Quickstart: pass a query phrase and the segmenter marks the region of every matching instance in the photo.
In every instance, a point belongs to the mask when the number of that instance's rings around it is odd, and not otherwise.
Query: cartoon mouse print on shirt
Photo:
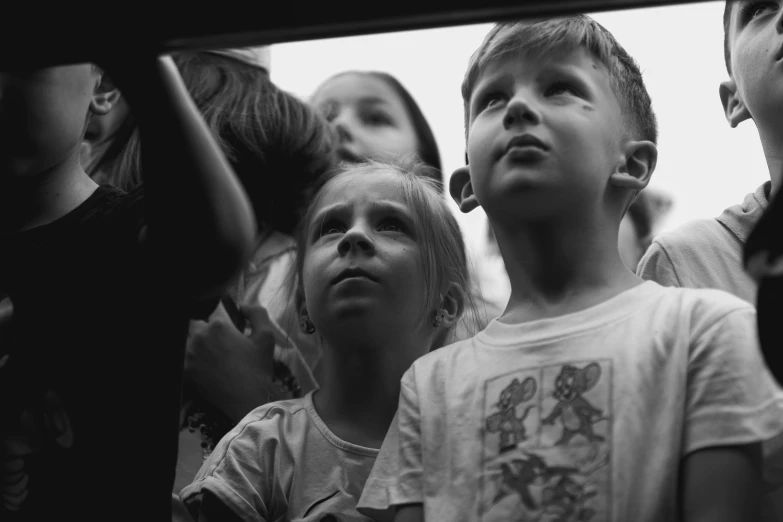
[[[531,410],[535,408],[535,405],[528,406],[519,417],[516,412],[519,405],[528,402],[535,394],[537,386],[534,378],[527,378],[522,384],[516,377],[501,393],[497,406],[500,411],[486,419],[486,429],[490,432],[500,432],[500,452],[506,451],[516,448],[517,444],[527,439],[524,422]]]
[[[604,419],[602,410],[594,407],[583,395],[596,385],[601,376],[601,367],[596,363],[592,363],[582,369],[569,365],[563,366],[555,381],[554,397],[559,401],[549,415],[541,421],[543,425],[552,425],[557,419],[561,420],[563,432],[557,445],[568,444],[574,436],[581,435],[591,442],[605,440],[602,436],[595,434],[593,430],[593,424]]]
[[[484,414],[482,494],[480,505],[481,519],[487,521],[519,520],[545,522],[611,521],[611,469],[612,375],[611,360],[571,362],[532,368],[523,368],[491,379],[485,383]]]

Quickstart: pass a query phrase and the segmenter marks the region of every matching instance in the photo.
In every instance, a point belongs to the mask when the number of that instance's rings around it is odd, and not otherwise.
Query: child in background
[[[758,129],[769,169],[770,179],[752,193],[747,195],[742,204],[729,207],[717,218],[697,220],[656,237],[638,267],[639,276],[666,286],[721,289],[756,305],[757,284],[743,268],[743,245],[783,181],[783,117],[783,91],[777,88],[781,79],[779,66],[781,42],[780,32],[783,21],[783,2],[775,1],[760,3],[750,1],[726,2],[724,14],[724,55],[730,79],[720,84],[720,96],[728,123],[733,127],[751,118]]]
[[[717,218],[697,220],[656,237],[638,266],[637,272],[640,277],[667,286],[721,289],[756,306],[758,288],[757,281],[745,270],[743,261],[745,244],[783,181],[783,92],[781,88],[781,31],[783,27],[783,1],[763,2],[726,2],[724,13],[724,55],[729,78],[720,85],[719,93],[728,123],[732,128],[751,118],[757,127],[768,166],[770,179],[745,198],[742,204],[729,207]],[[765,445],[765,490],[767,494],[765,520],[783,520],[783,438]]]
[[[13,331],[0,378],[0,453],[2,521],[105,520],[118,510],[116,492],[133,497],[121,505],[122,517],[132,520],[170,519],[182,367],[188,320],[203,301],[210,304],[248,256],[254,231],[250,206],[187,92],[171,58],[134,53],[103,62],[133,109],[146,143],[144,190],[132,194],[94,183],[80,165],[81,146],[90,115],[109,113],[113,101],[97,65],[81,64],[1,74],[3,105],[14,108],[0,115],[3,144],[0,153],[0,294],[7,292],[13,306]]]
[[[443,185],[443,178],[439,150],[433,133],[420,108],[411,95],[394,76],[382,72],[348,71],[333,76],[319,86],[311,98],[311,103],[322,112],[338,133],[340,155],[343,160],[353,163],[369,159],[390,159],[408,156],[414,153],[429,169],[421,169],[425,174]]]
[[[379,72],[347,71],[333,76],[317,88],[311,99],[311,103],[320,109],[336,130],[339,141],[339,154],[344,161],[355,163],[374,158],[391,158],[414,154],[430,168],[423,170],[424,174],[438,182],[440,188],[444,183],[439,152],[433,133],[422,111],[411,95],[397,79],[387,73]],[[472,278],[474,286],[468,290],[477,306],[480,330],[486,325],[486,317],[496,310],[484,297],[478,277]],[[461,339],[471,336],[462,323],[457,327],[456,338]]]
[[[296,293],[303,332],[322,336],[324,349],[324,371],[320,389],[303,398],[269,404],[254,410],[222,440],[193,483],[182,491],[181,498],[196,521],[367,520],[355,511],[356,503],[396,410],[400,377],[415,359],[445,343],[467,304],[463,289],[469,285],[466,255],[459,226],[433,182],[417,171],[422,167],[371,162],[358,166],[349,165],[324,185],[304,218],[298,239],[296,271],[292,279],[299,282]]]
[[[310,368],[316,369],[320,361],[320,348],[313,337],[298,332],[295,306],[284,280],[293,265],[296,245],[292,235],[303,208],[310,198],[309,188],[337,164],[336,144],[329,125],[317,111],[272,83],[268,73],[268,47],[176,54],[174,58],[191,95],[226,154],[253,206],[258,232],[252,256],[236,283],[231,285],[222,302],[209,321],[192,324],[186,364],[186,401],[194,400],[188,405],[180,440],[180,455],[175,491],[179,491],[192,482],[196,473],[219,440],[250,411],[266,402],[303,396],[317,386]],[[253,325],[253,339],[244,335],[244,314],[264,321]],[[269,348],[261,344],[273,344],[274,360],[264,357]],[[247,314],[241,313],[236,307],[251,307]],[[270,364],[260,366],[262,359]]]
[[[397,425],[389,431],[399,442],[385,445],[379,459],[394,462],[385,469],[375,468],[368,483],[387,486],[364,492],[359,511],[379,516],[396,510],[396,520],[585,520],[650,522],[683,520],[744,521],[757,517],[761,442],[783,432],[783,397],[759,356],[753,306],[717,290],[673,289],[642,281],[624,266],[618,251],[618,227],[634,196],[645,188],[656,165],[656,120],[638,66],[608,31],[585,15],[539,21],[497,24],[471,59],[463,85],[469,165],[451,175],[450,192],[464,213],[482,205],[496,234],[511,281],[512,295],[504,314],[475,337],[417,359],[402,379]]]

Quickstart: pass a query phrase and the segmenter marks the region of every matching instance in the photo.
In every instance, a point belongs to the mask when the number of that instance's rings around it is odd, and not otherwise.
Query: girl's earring
[[[313,334],[315,331],[315,327],[311,321],[308,314],[305,312],[300,315],[300,328],[304,333],[309,334]]]
[[[446,318],[447,312],[445,309],[440,309],[435,312],[435,317],[433,323],[433,327],[438,327],[442,325]]]

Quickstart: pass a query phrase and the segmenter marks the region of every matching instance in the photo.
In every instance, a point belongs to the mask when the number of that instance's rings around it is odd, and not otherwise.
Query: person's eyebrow
[[[477,83],[472,94],[469,105],[471,116],[474,115],[476,105],[488,89],[492,88],[500,83],[513,82],[513,75],[507,71],[500,70],[491,74],[484,74]]]
[[[348,205],[341,203],[336,203],[320,210],[312,219],[308,235],[312,235],[316,230],[320,230],[325,220],[332,215],[343,213],[348,209]]]

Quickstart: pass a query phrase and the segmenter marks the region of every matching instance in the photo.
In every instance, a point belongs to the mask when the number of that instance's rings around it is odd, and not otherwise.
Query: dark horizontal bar
[[[340,2],[280,0],[249,3],[217,0],[203,4],[202,9],[192,2],[187,9],[174,11],[167,5],[128,9],[127,3],[117,6],[107,5],[97,21],[98,15],[72,11],[66,16],[74,19],[55,20],[56,24],[42,29],[40,18],[6,17],[4,30],[0,31],[0,68],[4,69],[94,61],[96,47],[107,53],[119,48],[146,49],[161,53],[189,49],[203,49],[261,45],[284,42],[492,22],[507,19],[547,16],[559,13],[590,12],[690,3],[704,0],[555,0],[545,1],[523,0],[465,0],[448,3],[425,0],[414,2]]]

